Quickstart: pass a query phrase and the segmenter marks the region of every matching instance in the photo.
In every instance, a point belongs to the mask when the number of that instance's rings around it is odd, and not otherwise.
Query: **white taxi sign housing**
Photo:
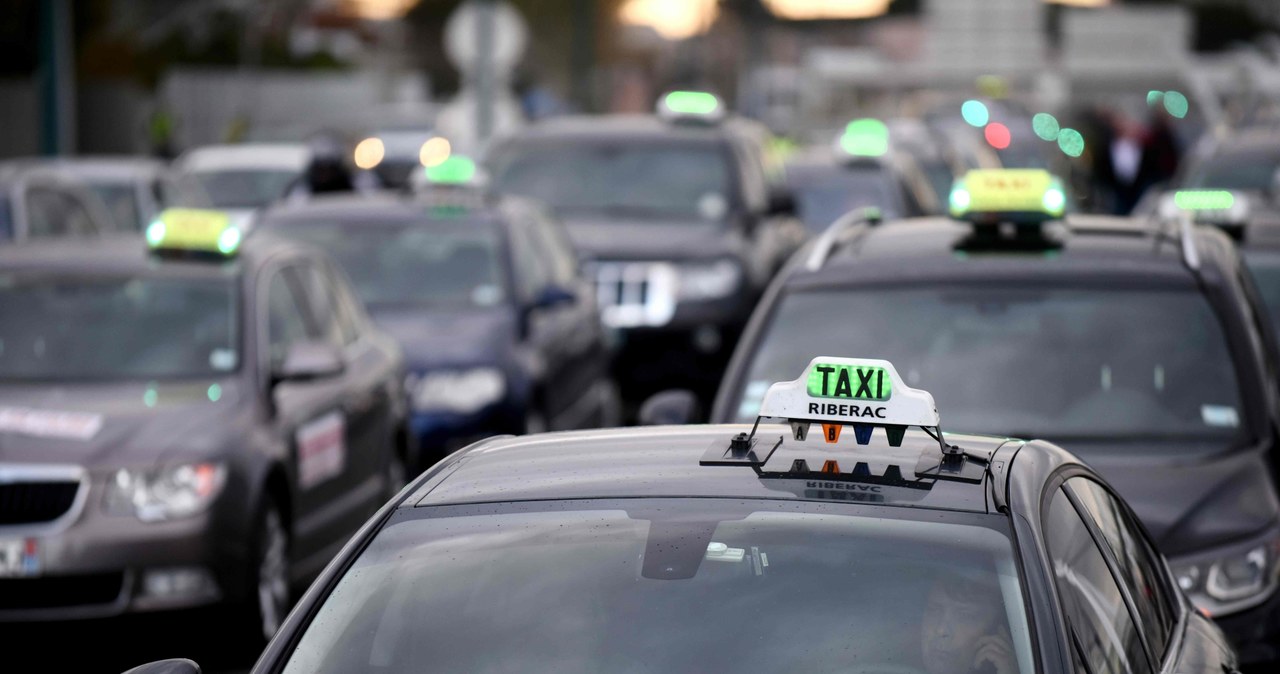
[[[874,359],[858,359],[820,356],[812,359],[802,375],[795,380],[775,383],[769,388],[762,402],[759,416],[801,421],[837,423],[937,427],[940,421],[933,397],[929,392],[912,388],[906,385],[889,361]]]

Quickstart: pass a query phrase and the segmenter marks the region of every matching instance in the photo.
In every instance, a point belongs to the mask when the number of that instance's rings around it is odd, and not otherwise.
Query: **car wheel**
[[[260,637],[264,643],[271,638],[281,625],[290,607],[289,568],[289,539],[280,511],[273,501],[269,500],[259,513],[254,542],[254,551],[252,571],[253,583],[253,606]]]

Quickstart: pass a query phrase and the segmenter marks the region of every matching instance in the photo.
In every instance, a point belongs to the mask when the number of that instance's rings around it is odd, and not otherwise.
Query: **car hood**
[[[602,216],[593,218],[579,217],[566,217],[564,221],[569,237],[581,256],[590,259],[622,259],[651,260],[706,258],[735,254],[740,244],[735,237],[727,236],[725,227],[691,220],[686,222],[656,222],[624,218],[606,218]]]
[[[493,363],[503,360],[513,348],[516,331],[515,312],[507,308],[437,309],[390,307],[369,307],[370,315],[380,328],[398,341],[405,355],[407,368],[411,370]]]
[[[1103,443],[1062,442],[1063,446],[1083,458],[1109,482],[1132,507],[1164,553],[1171,557],[1194,553],[1255,535],[1275,524],[1280,517],[1280,509],[1265,450],[1258,448],[1222,454],[1192,456],[1163,444],[1168,453],[1161,455],[1110,452]]]
[[[0,385],[0,463],[72,463],[92,469],[144,465],[190,458],[206,458],[220,452],[247,422],[252,406],[237,382],[228,380],[211,381],[175,383],[125,383],[61,385],[8,383]]]

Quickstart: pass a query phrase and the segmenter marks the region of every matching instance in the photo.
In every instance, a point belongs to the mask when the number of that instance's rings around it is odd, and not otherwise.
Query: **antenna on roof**
[[[838,239],[858,225],[866,224],[872,226],[878,225],[882,220],[882,215],[879,209],[872,207],[867,207],[851,211],[842,216],[830,225],[817,240],[805,264],[805,268],[810,271],[820,270],[834,249]]]
[[[1193,232],[1193,214],[1188,211],[1183,211],[1178,218],[1179,236],[1182,249],[1183,260],[1187,267],[1194,272],[1198,272],[1200,268],[1200,259]]]

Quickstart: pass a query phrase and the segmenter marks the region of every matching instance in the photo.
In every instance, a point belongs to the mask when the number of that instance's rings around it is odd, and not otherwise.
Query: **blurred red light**
[[[1002,150],[1008,148],[1011,142],[1011,133],[1007,126],[1000,123],[992,123],[986,126],[984,133],[985,139],[992,147]]]

